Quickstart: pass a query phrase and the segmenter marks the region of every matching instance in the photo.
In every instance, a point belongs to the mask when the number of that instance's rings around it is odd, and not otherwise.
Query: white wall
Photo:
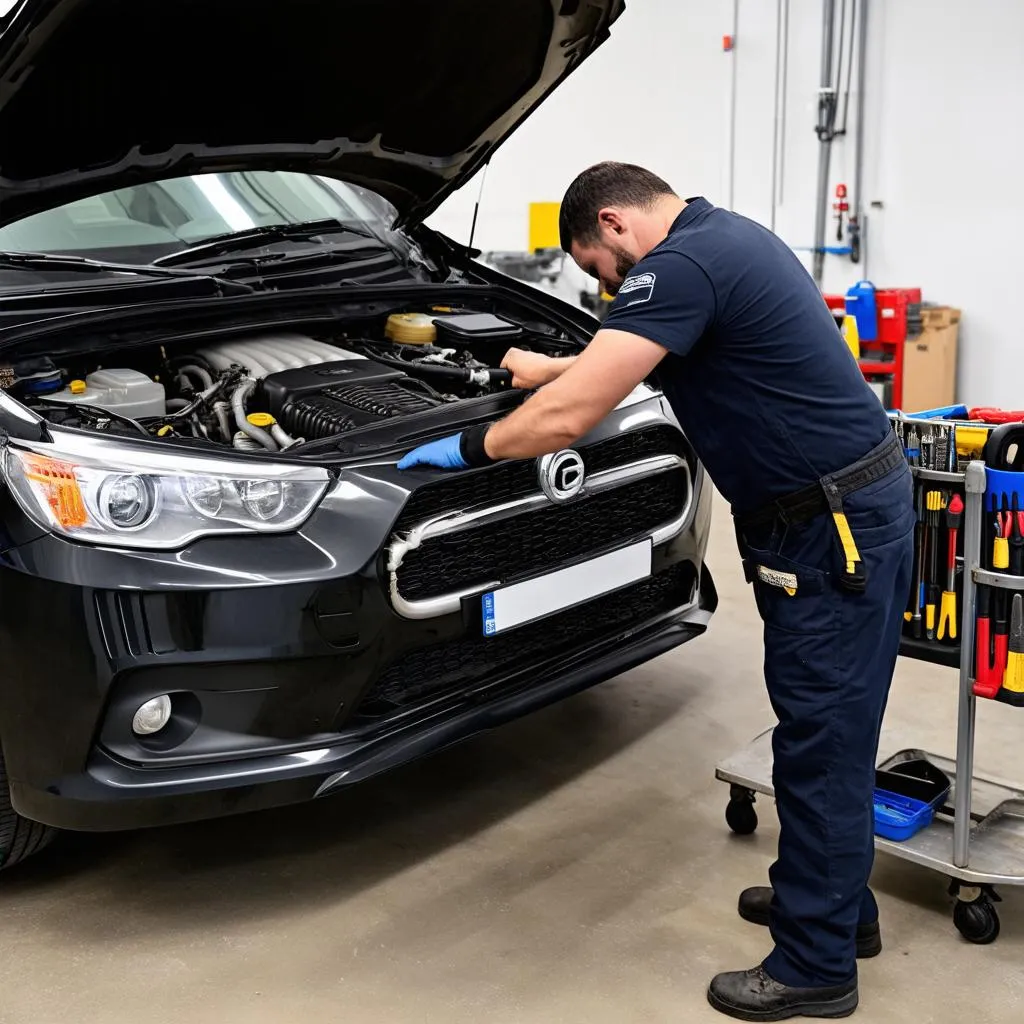
[[[1020,372],[1011,372],[1019,345],[1011,306],[1018,286],[1017,250],[1024,233],[1024,194],[1018,168],[1024,160],[1024,59],[1024,2],[1010,0],[870,0],[865,136],[865,200],[884,204],[868,211],[866,265],[828,256],[824,288],[840,292],[866,273],[878,286],[922,286],[926,300],[962,307],[960,397],[971,404],[1024,405]],[[625,159],[652,167],[685,195],[702,194],[722,206],[729,205],[731,166],[733,208],[768,225],[771,221],[777,0],[738,0],[737,48],[730,56],[722,51],[722,36],[733,29],[734,0],[630,0],[609,41],[532,117],[495,157],[488,174],[475,243],[486,250],[526,248],[528,202],[558,199],[575,173],[599,159]],[[812,245],[818,145],[814,132],[820,58],[821,0],[789,0],[788,74],[775,230],[795,249]],[[450,199],[431,222],[454,238],[467,239],[478,180]],[[853,187],[856,78],[847,135],[834,143],[830,189],[840,180]],[[735,60],[735,150],[730,161],[729,105]]]
[[[574,176],[585,167],[604,159],[622,159],[648,166],[688,194],[705,193],[718,197],[722,191],[729,59],[721,52],[722,11],[731,11],[731,0],[627,0],[627,11],[613,28],[612,37],[538,109],[494,157],[487,174],[474,244],[485,250],[526,248],[528,243],[527,207],[531,201],[559,201]],[[450,199],[430,223],[458,240],[467,240],[479,187],[479,177]]]

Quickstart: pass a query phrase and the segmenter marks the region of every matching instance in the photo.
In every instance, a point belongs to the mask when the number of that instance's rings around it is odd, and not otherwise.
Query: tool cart
[[[1000,931],[996,885],[1024,885],[1024,785],[975,775],[976,701],[987,698],[1024,709],[1024,423],[995,426],[966,420],[967,410],[958,406],[941,417],[891,415],[914,475],[918,517],[915,545],[915,578],[908,605],[901,655],[960,668],[955,759],[919,749],[911,738],[883,729],[874,796],[876,850],[939,872],[949,878],[955,928],[976,945],[994,942]],[[756,795],[773,796],[771,729],[716,767],[716,778],[731,787],[725,820],[733,832],[746,835],[757,830]]]

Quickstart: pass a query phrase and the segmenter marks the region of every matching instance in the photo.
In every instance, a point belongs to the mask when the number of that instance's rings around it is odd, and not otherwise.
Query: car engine
[[[295,332],[268,333],[213,341],[179,353],[169,345],[132,355],[131,365],[70,367],[36,364],[23,370],[20,388],[24,399],[51,422],[88,429],[139,432],[162,439],[197,439],[242,449],[275,452],[371,426],[387,419],[431,412],[438,407],[509,388],[512,375],[495,367],[509,347],[544,348],[522,325],[490,313],[411,313],[390,314],[382,321],[317,337]]]

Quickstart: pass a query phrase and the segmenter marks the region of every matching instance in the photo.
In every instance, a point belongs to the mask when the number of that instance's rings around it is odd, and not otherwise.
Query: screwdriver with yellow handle
[[[1018,592],[1013,598],[1006,672],[1003,683],[1003,689],[1019,698],[1024,698],[1024,597]]]
[[[954,494],[950,500],[946,512],[947,538],[947,567],[946,587],[942,595],[937,637],[942,641],[948,633],[949,639],[955,639],[957,635],[957,618],[955,585],[958,530],[961,524],[965,504],[959,494]]]
[[[926,638],[933,641],[936,637],[936,616],[939,593],[939,577],[938,560],[939,532],[941,524],[941,512],[945,505],[945,494],[939,490],[930,490],[926,496],[926,524],[929,529],[929,567],[925,614]]]
[[[994,596],[993,646],[995,661],[993,668],[993,680],[998,684],[1003,680],[1008,658],[1008,638],[1009,626],[1007,613],[1008,595],[1005,590],[997,589]],[[1012,531],[1011,515],[1009,511],[1002,511],[1003,502],[998,496],[992,495],[992,508],[994,512],[994,537],[992,559],[992,569],[997,572],[1008,572],[1010,565],[1010,550],[1009,541]]]

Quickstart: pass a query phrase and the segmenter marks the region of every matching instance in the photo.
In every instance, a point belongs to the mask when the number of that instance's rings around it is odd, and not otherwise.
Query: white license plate
[[[652,543],[650,539],[557,571],[484,594],[482,598],[484,635],[493,635],[603,595],[649,577],[652,570]]]

